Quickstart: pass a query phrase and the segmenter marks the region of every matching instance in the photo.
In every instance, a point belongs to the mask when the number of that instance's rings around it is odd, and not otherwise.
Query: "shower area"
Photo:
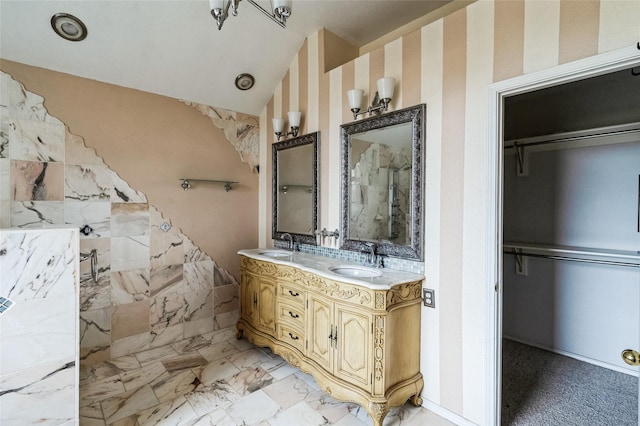
[[[45,418],[48,425],[75,422],[79,414],[81,425],[104,414],[100,404],[119,394],[131,398],[127,393],[149,378],[176,386],[176,372],[193,362],[208,363],[205,358],[195,360],[186,355],[200,348],[218,349],[232,336],[239,313],[238,286],[235,278],[221,267],[147,200],[146,194],[134,189],[61,121],[47,112],[43,98],[30,91],[3,71],[0,75],[0,325],[2,332],[0,351],[0,424],[29,424]],[[153,371],[143,362],[163,358],[163,370]],[[123,402],[113,400],[109,414],[114,422]]]

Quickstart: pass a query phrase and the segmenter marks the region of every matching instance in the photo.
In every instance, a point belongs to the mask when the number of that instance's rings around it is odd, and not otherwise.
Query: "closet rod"
[[[506,141],[505,140],[504,149],[509,149],[521,147],[526,147],[537,146],[556,143],[569,142],[587,139],[590,139],[609,136],[614,136],[638,133],[640,129],[636,128],[626,129],[612,131],[608,131],[604,130],[600,132],[589,134],[570,136],[558,137],[539,140],[530,140],[533,139],[541,139],[536,137],[532,138],[517,139]]]
[[[570,261],[577,262],[585,263],[602,264],[613,266],[617,266],[632,267],[639,268],[640,264],[635,263],[603,260],[581,258],[564,256],[549,255],[537,254],[513,251],[504,250],[503,253],[508,254],[515,256],[520,256],[542,258],[554,260]]]

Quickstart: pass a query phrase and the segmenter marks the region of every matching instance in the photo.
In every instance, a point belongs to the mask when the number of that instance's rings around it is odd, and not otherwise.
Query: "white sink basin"
[[[278,250],[265,250],[258,253],[261,255],[273,258],[279,258],[290,257],[292,253],[290,252]]]
[[[382,275],[381,271],[369,268],[359,266],[349,265],[339,265],[341,266],[330,267],[329,270],[335,274],[347,277],[362,278],[369,278],[378,277]]]

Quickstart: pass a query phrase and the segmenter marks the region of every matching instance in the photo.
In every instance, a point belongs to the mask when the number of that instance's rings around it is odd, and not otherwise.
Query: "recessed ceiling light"
[[[255,82],[254,78],[251,74],[245,73],[242,74],[238,75],[235,80],[235,84],[238,89],[241,90],[248,90],[252,88]]]
[[[87,34],[87,29],[83,22],[75,16],[65,13],[59,13],[52,16],[51,21],[51,25],[56,34],[65,39],[71,41],[80,41],[86,38]]]

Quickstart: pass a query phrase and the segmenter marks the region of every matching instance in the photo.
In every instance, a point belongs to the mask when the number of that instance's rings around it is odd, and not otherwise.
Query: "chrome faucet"
[[[288,240],[287,246],[287,250],[292,251],[294,251],[294,240],[291,234],[289,233],[284,233],[281,235],[281,239],[284,240]]]
[[[374,243],[365,243],[367,250],[363,252],[368,252],[366,264],[377,268],[383,268],[382,258],[377,253],[377,245]]]

